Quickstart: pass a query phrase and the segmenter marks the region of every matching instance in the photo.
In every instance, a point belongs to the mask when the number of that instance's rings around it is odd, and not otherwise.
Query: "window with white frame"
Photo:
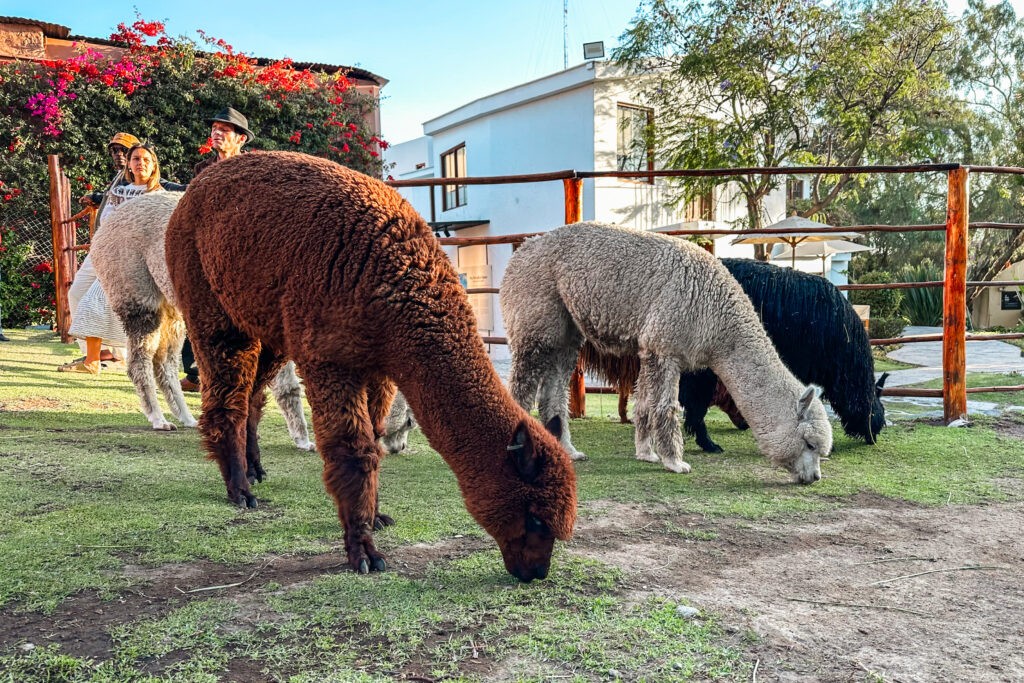
[[[626,171],[645,171],[654,169],[654,154],[653,145],[649,134],[653,126],[653,109],[619,103],[616,110],[617,130],[617,170]]]
[[[441,162],[442,178],[454,178],[467,177],[466,166],[466,151],[465,142],[441,154]],[[442,204],[445,211],[466,205],[467,201],[466,185],[443,185]]]

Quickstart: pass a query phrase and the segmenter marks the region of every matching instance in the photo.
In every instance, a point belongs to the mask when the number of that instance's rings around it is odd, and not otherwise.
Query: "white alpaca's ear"
[[[798,420],[802,421],[808,419],[808,410],[814,399],[818,397],[820,389],[813,385],[808,385],[804,390],[798,401]]]

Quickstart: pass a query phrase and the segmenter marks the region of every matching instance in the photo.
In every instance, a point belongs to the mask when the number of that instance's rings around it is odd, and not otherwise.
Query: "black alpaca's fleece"
[[[862,322],[846,298],[824,278],[754,260],[726,258],[722,262],[750,298],[781,359],[801,382],[817,384],[823,388],[823,398],[827,399],[838,416],[847,434],[873,444],[885,424],[884,408],[879,396],[884,377],[876,382],[870,343]],[[705,451],[721,451],[709,436],[703,419],[716,394],[717,376],[709,370],[681,374],[679,400],[685,410],[684,427]],[[584,348],[588,371],[594,370],[618,388],[634,386],[638,365],[636,358],[604,358],[587,344]]]

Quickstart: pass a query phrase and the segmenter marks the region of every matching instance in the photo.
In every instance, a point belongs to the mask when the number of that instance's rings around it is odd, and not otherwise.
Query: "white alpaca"
[[[185,334],[184,322],[176,306],[164,255],[164,235],[168,220],[183,193],[159,192],[147,194],[123,204],[104,221],[103,229],[96,233],[90,251],[98,277],[113,309],[121,320],[129,339],[127,369],[141,402],[141,409],[155,430],[172,430],[175,426],[166,420],[158,402],[156,386],[161,388],[172,412],[185,427],[194,427],[197,423],[187,407],[178,379],[178,365]],[[288,362],[271,383],[271,390],[283,413],[292,439],[301,450],[313,450],[304,416],[301,386],[293,363]]]
[[[832,429],[815,387],[802,385],[782,363],[742,288],[715,257],[693,244],[676,238],[593,223],[576,223],[529,240],[511,257],[502,283],[500,299],[513,359],[510,382],[513,397],[528,410],[537,398],[542,422],[558,414],[568,426],[568,382],[584,337],[608,355],[638,354],[642,365],[636,388],[636,458],[657,463],[675,472],[689,472],[690,466],[682,460],[683,440],[679,427],[677,394],[680,372],[709,367],[723,380],[750,426],[762,454],[789,471],[803,484],[820,479],[820,458],[832,450]],[[568,428],[562,428],[562,443],[576,459],[586,457],[572,446]]]
[[[184,322],[175,304],[165,258],[164,235],[169,219],[182,194],[171,192],[148,193],[123,204],[104,221],[104,228],[95,235],[90,251],[100,281],[129,338],[127,370],[139,396],[142,410],[155,430],[172,430],[175,426],[166,420],[158,402],[156,387],[160,386],[173,414],[188,428],[197,425],[186,404],[178,379],[178,363],[185,334]],[[293,362],[288,361],[270,384],[271,391],[284,416],[289,433],[298,448],[311,451],[316,448],[310,439],[302,403],[302,388]],[[396,394],[381,443],[389,453],[398,453],[406,447],[408,433],[417,425],[403,396]]]

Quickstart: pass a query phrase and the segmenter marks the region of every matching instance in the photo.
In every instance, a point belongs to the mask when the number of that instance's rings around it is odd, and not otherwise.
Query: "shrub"
[[[936,326],[941,324],[943,312],[943,288],[930,287],[902,290],[903,296],[900,308],[901,312],[913,325]],[[943,279],[943,271],[930,259],[926,258],[916,265],[909,264],[902,266],[898,272],[897,280],[901,282],[917,282],[938,281]]]
[[[0,322],[9,327],[20,327],[37,324],[49,324],[53,321],[55,306],[55,286],[52,263],[48,256],[37,253],[35,240],[29,239],[31,232],[26,230],[27,222],[23,220],[12,220],[10,225],[0,226],[0,298],[0,310],[3,316]]]
[[[869,337],[872,339],[886,339],[899,337],[908,323],[907,319],[901,316],[882,318],[877,318],[872,315],[869,321]]]
[[[878,289],[876,290],[853,290],[850,294],[851,303],[861,305],[867,304],[871,306],[871,318],[889,318],[897,316],[900,310],[903,297],[902,289]],[[890,283],[894,281],[893,275],[886,271],[870,271],[860,276],[856,284],[875,284]]]
[[[903,296],[902,289],[878,289],[876,290],[853,290],[850,294],[850,303],[870,305],[869,336],[873,339],[898,337],[909,321],[900,313]],[[875,284],[890,283],[894,281],[893,275],[886,271],[871,271],[862,275],[858,279],[858,284]]]
[[[372,97],[356,90],[343,73],[330,74],[294,69],[290,60],[280,60],[258,69],[255,60],[200,32],[201,44],[186,38],[168,38],[161,23],[139,19],[129,26],[121,23],[110,39],[124,48],[123,55],[108,57],[84,47],[72,58],[37,63],[20,61],[0,64],[0,186],[0,226],[10,229],[20,215],[49,215],[48,154],[58,154],[75,198],[106,186],[112,175],[106,144],[114,132],[126,131],[157,145],[164,177],[184,182],[191,180],[191,170],[208,148],[209,125],[203,121],[227,104],[244,112],[257,136],[249,148],[273,150],[290,149],[325,157],[378,178],[384,172],[379,152],[388,145],[365,124],[376,105]],[[1,265],[3,280],[2,300],[5,322],[13,324],[15,312],[49,308],[48,297],[21,281],[29,276],[15,260],[15,246],[5,244],[12,252]],[[34,244],[29,250],[52,255],[47,232],[45,244]]]

